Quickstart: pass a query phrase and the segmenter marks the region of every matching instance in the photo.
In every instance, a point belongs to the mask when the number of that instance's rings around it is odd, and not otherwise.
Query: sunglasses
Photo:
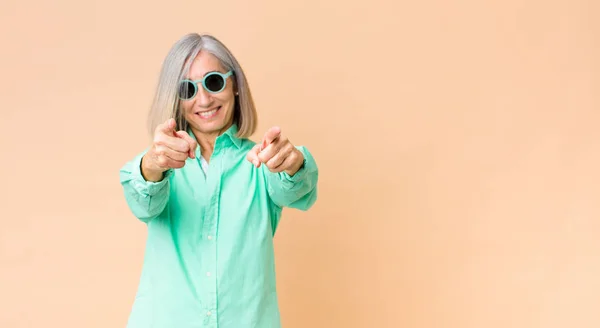
[[[197,83],[201,83],[204,89],[210,93],[217,93],[222,91],[226,86],[226,81],[228,77],[232,75],[233,71],[230,71],[225,74],[218,72],[211,72],[206,75],[200,80],[195,80],[195,81],[187,79],[181,81],[179,85],[179,89],[178,93],[180,99],[185,100],[189,100],[195,97],[198,91]]]

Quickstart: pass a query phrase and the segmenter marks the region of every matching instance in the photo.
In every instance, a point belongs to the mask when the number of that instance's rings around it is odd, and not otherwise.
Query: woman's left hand
[[[287,138],[282,135],[280,127],[271,127],[265,134],[261,143],[254,146],[247,154],[247,160],[254,164],[258,168],[262,164],[266,165],[271,172],[280,172],[285,171],[288,175],[293,176],[300,168],[304,160],[304,156]]]

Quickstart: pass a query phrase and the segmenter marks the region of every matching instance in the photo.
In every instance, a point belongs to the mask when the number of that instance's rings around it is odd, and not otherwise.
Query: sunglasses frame
[[[198,91],[198,83],[201,83],[203,88],[208,92],[213,94],[218,93],[222,91],[226,88],[227,80],[233,73],[232,69],[226,73],[216,72],[218,71],[211,72],[205,75],[202,79],[198,80],[194,80],[186,79],[181,80],[179,84],[180,85],[185,82],[191,82],[194,87],[194,92],[192,96],[188,98],[182,98],[179,91],[178,94],[179,99],[184,100],[191,100],[197,95]],[[213,75],[217,75],[221,77],[224,82],[222,88],[216,91],[209,90],[206,85],[206,79]]]

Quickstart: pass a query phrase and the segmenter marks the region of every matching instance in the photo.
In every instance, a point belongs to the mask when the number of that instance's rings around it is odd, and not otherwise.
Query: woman
[[[162,327],[169,328],[204,327],[236,328],[253,327],[281,327],[276,290],[273,237],[284,207],[307,210],[316,202],[317,194],[318,168],[307,148],[292,145],[277,126],[269,129],[259,144],[247,139],[256,129],[257,115],[247,80],[241,67],[229,50],[217,39],[209,35],[188,34],[175,43],[164,61],[149,119],[153,140],[151,146],[124,165],[120,172],[120,179],[129,208],[138,219],[146,223],[148,234],[143,266],[137,293],[128,322],[130,328]]]

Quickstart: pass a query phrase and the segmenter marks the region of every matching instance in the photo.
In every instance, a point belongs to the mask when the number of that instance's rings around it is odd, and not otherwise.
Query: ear
[[[235,75],[232,75],[231,81],[232,79],[233,83],[233,86],[232,84],[233,90],[233,92],[235,96],[238,96],[239,94],[237,79],[236,80]]]

